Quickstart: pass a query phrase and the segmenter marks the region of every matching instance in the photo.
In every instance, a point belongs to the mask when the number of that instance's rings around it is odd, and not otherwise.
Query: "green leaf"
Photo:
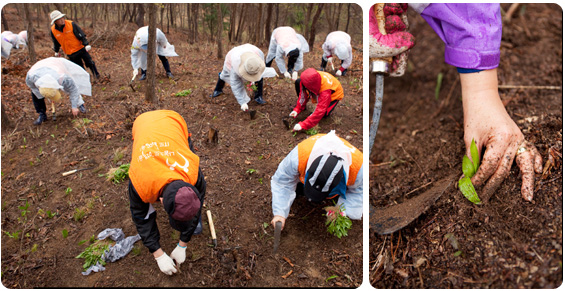
[[[463,157],[462,168],[463,172],[465,176],[470,178],[471,177],[475,174],[475,169],[473,165],[473,163],[466,155]]]
[[[266,229],[269,225],[269,223],[265,222],[263,224],[263,228],[265,228]]]
[[[67,229],[63,229],[62,232],[63,238],[67,238],[68,236],[68,230]]]
[[[435,99],[437,100],[439,99],[439,95],[442,83],[443,75],[440,71],[437,76],[437,80],[435,92]]]
[[[456,257],[461,255],[462,253],[462,251],[458,251],[454,253],[454,254],[452,255]]]
[[[472,142],[470,148],[471,155],[474,168],[474,172],[476,173],[479,167],[480,163],[479,157],[478,148],[476,144],[474,139],[472,139]]]
[[[338,277],[337,275],[333,275],[327,278],[326,279],[325,281],[328,282],[330,280],[334,279]]]
[[[482,203],[481,202],[469,177],[465,177],[460,180],[459,181],[459,189],[468,200],[476,204]]]

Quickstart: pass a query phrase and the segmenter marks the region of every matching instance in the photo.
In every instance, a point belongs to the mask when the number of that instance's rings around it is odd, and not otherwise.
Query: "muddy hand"
[[[285,220],[287,220],[283,217],[278,215],[275,215],[272,220],[271,223],[275,228],[276,222],[282,222],[282,226],[281,230],[284,229],[285,224]]]
[[[467,156],[471,158],[470,151],[470,144],[474,137],[480,154],[484,148],[485,152],[478,170],[471,180],[475,186],[484,186],[480,195],[481,200],[487,201],[498,188],[504,179],[509,175],[512,164],[515,157],[522,173],[522,195],[525,200],[532,201],[533,197],[533,189],[535,180],[534,172],[542,172],[542,161],[541,156],[532,144],[527,143],[520,129],[507,113],[498,94],[498,85],[496,69],[492,69],[470,74],[460,74],[463,98],[464,118],[464,126],[465,130],[464,139],[466,144]],[[520,147],[520,155],[516,156]]]

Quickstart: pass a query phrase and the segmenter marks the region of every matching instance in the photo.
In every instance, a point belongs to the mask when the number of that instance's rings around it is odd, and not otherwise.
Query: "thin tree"
[[[33,23],[30,10],[30,4],[28,3],[24,3],[24,6],[25,16],[27,20],[27,24],[28,50],[30,61],[31,64],[35,64],[36,60],[36,55],[34,47],[34,30]]]
[[[312,47],[313,47],[315,39],[317,22],[319,19],[324,5],[325,4],[322,3],[318,4],[318,9],[314,15],[312,19],[312,23],[311,23],[308,41],[309,46]]]
[[[218,3],[217,6],[218,27],[217,32],[217,44],[218,48],[217,53],[217,58],[219,59],[223,59],[223,53],[222,42],[221,37],[222,39],[223,25],[223,17],[222,12],[221,3]]]
[[[275,4],[271,3],[268,3],[267,6],[267,14],[265,23],[264,28],[265,26],[264,35],[263,45],[268,45],[270,41],[271,29],[272,15],[273,5]]]
[[[2,30],[4,31],[8,31],[9,29],[8,23],[4,13],[4,9],[1,9],[1,21],[3,28]]]
[[[147,75],[146,94],[145,99],[147,102],[156,103],[158,104],[159,100],[155,93],[155,69],[156,47],[156,4],[148,3],[149,25],[148,29],[149,33],[148,39],[147,58]]]
[[[347,14],[347,19],[346,26],[344,31],[347,33],[348,33],[350,20],[350,13],[351,3],[348,3]]]
[[[137,9],[136,24],[139,26],[137,27],[142,27],[144,26],[144,22],[145,12],[144,4],[136,3]]]

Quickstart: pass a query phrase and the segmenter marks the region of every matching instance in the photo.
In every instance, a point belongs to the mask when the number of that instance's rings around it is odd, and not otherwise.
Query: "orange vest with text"
[[[138,116],[133,125],[132,134],[133,139],[132,156],[129,172],[130,179],[138,194],[145,203],[152,203],[157,201],[164,186],[175,180],[181,180],[194,185],[198,180],[199,157],[190,150],[188,142],[189,135],[186,123],[182,117],[176,112],[168,110],[157,110],[144,113]]]
[[[324,134],[319,134],[311,137],[305,140],[298,144],[298,157],[299,163],[298,168],[300,180],[303,184],[304,182],[305,174],[307,170],[306,168],[313,148],[318,139],[326,135]],[[358,173],[363,163],[363,156],[362,152],[357,149],[344,139],[340,138],[346,146],[352,149],[352,163],[349,169],[349,175],[346,185],[350,186],[354,184]]]
[[[62,32],[56,29],[54,24],[52,25],[51,30],[53,35],[60,45],[66,55],[70,55],[78,51],[84,47],[84,46],[80,40],[75,37],[73,30],[72,21],[68,20],[65,20],[65,24]]]
[[[326,90],[332,90],[331,99],[331,101],[340,100],[342,100],[344,96],[344,93],[341,85],[339,81],[339,80],[329,73],[325,72],[318,71],[318,72],[321,76],[321,83],[320,92],[322,92]],[[312,98],[312,103],[316,103],[318,102],[314,99],[316,98]]]

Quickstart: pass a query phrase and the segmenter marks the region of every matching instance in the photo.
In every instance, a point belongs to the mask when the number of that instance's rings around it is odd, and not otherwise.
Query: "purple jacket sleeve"
[[[498,67],[500,56],[500,47],[502,31],[502,26],[500,8],[500,4],[491,4],[457,3],[453,4],[443,3],[431,3],[420,14],[434,30],[446,45],[445,50],[445,62],[449,64],[460,68],[484,70],[491,69]]]

